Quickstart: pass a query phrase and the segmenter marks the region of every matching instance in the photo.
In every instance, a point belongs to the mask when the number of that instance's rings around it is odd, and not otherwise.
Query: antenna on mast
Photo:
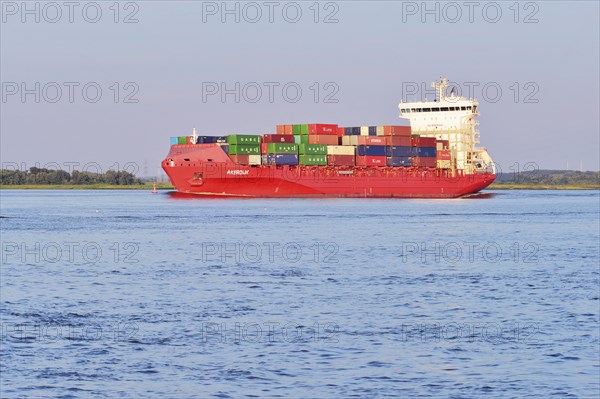
[[[436,89],[437,89],[438,93],[438,101],[442,101],[445,97],[444,91],[448,85],[448,81],[447,77],[441,76],[439,82],[432,82],[431,86]]]

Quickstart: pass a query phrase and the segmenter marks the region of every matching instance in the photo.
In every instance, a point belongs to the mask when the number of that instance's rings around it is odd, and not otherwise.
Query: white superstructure
[[[409,120],[413,134],[449,141],[449,147],[455,160],[457,169],[462,169],[467,173],[472,173],[490,168],[495,169],[493,162],[486,149],[476,147],[479,142],[479,132],[477,128],[479,122],[475,119],[479,114],[477,99],[468,99],[454,95],[454,90],[446,97],[445,90],[448,85],[448,78],[442,77],[439,82],[433,82],[432,86],[438,90],[438,97],[435,101],[407,102],[399,103],[400,117]]]

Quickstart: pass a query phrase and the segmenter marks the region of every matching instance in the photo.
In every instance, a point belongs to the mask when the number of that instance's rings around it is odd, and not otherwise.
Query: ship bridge
[[[491,169],[495,174],[495,167],[491,158],[485,148],[478,148],[479,140],[478,122],[476,118],[479,114],[477,99],[456,96],[454,88],[447,97],[446,92],[448,84],[448,78],[442,77],[439,82],[433,82],[431,86],[437,89],[437,98],[432,101],[410,102],[403,102],[399,103],[400,118],[409,119],[412,133],[427,137],[435,137],[440,140],[448,140],[453,157],[456,161],[456,167],[470,173]]]

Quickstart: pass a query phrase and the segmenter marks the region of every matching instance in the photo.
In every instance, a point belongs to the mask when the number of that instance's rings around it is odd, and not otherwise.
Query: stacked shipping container
[[[451,168],[453,164],[453,157],[447,141],[413,135],[409,126],[380,126],[340,127],[334,124],[297,124],[295,125],[277,125],[276,134],[254,135],[198,136],[196,144],[216,143],[221,146],[235,163],[245,165],[301,165],[322,166],[326,165],[337,166],[367,166]],[[191,138],[187,136],[171,137],[171,145],[182,144],[191,144]]]

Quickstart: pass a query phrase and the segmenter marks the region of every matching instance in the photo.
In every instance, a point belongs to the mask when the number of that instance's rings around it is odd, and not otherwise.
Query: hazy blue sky
[[[139,173],[153,175],[169,148],[169,136],[189,134],[193,125],[205,134],[272,133],[277,123],[331,122],[346,126],[385,124],[402,124],[397,107],[411,82],[427,85],[443,74],[466,90],[471,81],[479,85],[473,92],[480,102],[481,142],[504,170],[531,162],[545,168],[569,168],[599,170],[599,3],[595,1],[577,2],[476,2],[471,19],[465,3],[427,3],[433,13],[422,15],[422,2],[320,2],[274,3],[273,22],[269,22],[269,8],[263,2],[238,4],[240,23],[235,22],[236,15],[221,15],[222,2],[177,2],[141,1],[120,3],[118,16],[113,2],[77,2],[70,22],[69,9],[59,1],[60,11],[43,3],[27,2],[33,14],[23,14],[21,1],[2,3],[1,52],[2,105],[1,116],[1,156],[4,167],[11,161],[29,166],[48,163],[95,162],[105,168],[118,162],[121,168],[130,161],[140,166]],[[255,103],[256,92],[250,84],[236,104],[234,95],[207,95],[206,89],[215,87],[205,82],[225,83],[231,89],[254,81],[264,89]],[[272,103],[265,82],[276,82]],[[297,102],[291,102],[299,85],[303,93]],[[103,95],[94,104],[95,87],[100,87]],[[299,21],[292,24],[297,7],[303,12]],[[257,4],[263,15],[253,24]],[[62,86],[62,96],[57,101],[56,86]],[[285,98],[281,88],[289,82],[288,94]],[[90,82],[86,99],[81,88]],[[69,84],[73,89],[73,103],[69,101]],[[22,99],[22,88],[32,90]],[[37,104],[35,82],[40,83]],[[334,91],[332,97],[337,103],[324,101]],[[323,23],[327,16],[338,23]],[[321,87],[315,104],[315,87]],[[496,99],[498,86],[503,94]],[[317,7],[319,23],[314,22]],[[125,18],[139,22],[124,23]],[[103,14],[96,18],[97,7]]]

